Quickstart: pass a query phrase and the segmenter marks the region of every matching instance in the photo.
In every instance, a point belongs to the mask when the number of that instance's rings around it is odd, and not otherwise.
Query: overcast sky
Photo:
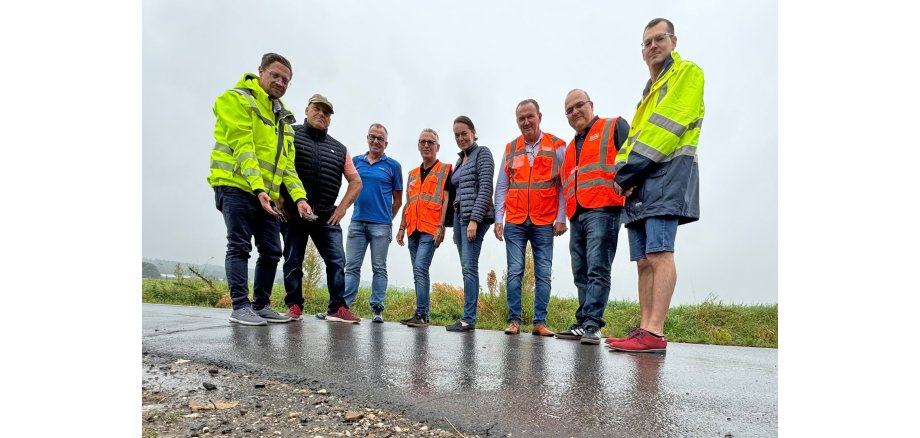
[[[679,228],[676,245],[678,280],[672,304],[697,303],[712,295],[726,303],[775,303],[777,299],[777,10],[775,1],[698,1],[652,5],[597,1],[580,3],[537,1],[397,2],[270,2],[271,7],[254,8],[251,2],[184,1],[162,0],[143,2],[143,226],[142,256],[199,264],[223,264],[226,243],[224,224],[206,180],[213,141],[213,101],[247,72],[256,72],[262,54],[270,51],[285,55],[293,65],[293,80],[283,99],[301,124],[307,98],[318,91],[336,106],[329,133],[346,145],[353,156],[367,152],[365,136],[370,123],[383,123],[390,133],[387,154],[401,163],[405,174],[420,163],[416,139],[422,128],[434,128],[441,136],[440,160],[454,163],[458,149],[452,137],[452,120],[463,113],[475,122],[480,142],[499,159],[506,143],[520,134],[514,119],[514,108],[521,99],[534,98],[541,104],[543,130],[570,141],[574,134],[563,114],[564,95],[573,88],[587,89],[599,117],[621,116],[630,122],[649,74],[638,45],[646,22],[660,16],[674,21],[680,56],[697,63],[704,71],[706,113],[699,144],[701,220]],[[620,232],[610,299],[636,299],[636,264],[629,262],[626,230]],[[555,240],[552,293],[559,296],[575,296],[566,234]],[[431,271],[432,281],[463,285],[456,247],[447,240],[436,252]],[[393,241],[389,253],[390,286],[413,287],[408,250]],[[489,229],[480,260],[482,286],[490,268],[500,275],[506,264],[504,244]],[[361,280],[372,278],[367,255]],[[341,225],[347,230],[351,209]]]

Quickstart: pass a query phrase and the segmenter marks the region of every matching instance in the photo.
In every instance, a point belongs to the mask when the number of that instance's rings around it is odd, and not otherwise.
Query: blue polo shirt
[[[395,159],[389,158],[384,153],[379,160],[372,164],[367,159],[367,153],[352,158],[356,169],[362,181],[362,188],[354,204],[352,220],[384,224],[392,224],[393,191],[403,191],[403,182],[401,166]]]

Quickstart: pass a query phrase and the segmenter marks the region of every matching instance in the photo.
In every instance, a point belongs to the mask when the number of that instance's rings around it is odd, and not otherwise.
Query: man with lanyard
[[[215,102],[213,111],[217,119],[214,130],[215,146],[211,153],[209,184],[214,188],[216,207],[222,213],[227,230],[226,275],[233,308],[229,321],[244,325],[263,325],[290,321],[289,317],[280,315],[269,307],[274,276],[281,254],[281,243],[279,237],[279,213],[274,203],[279,201],[279,188],[283,181],[290,189],[292,214],[298,217],[312,214],[303,185],[295,172],[291,125],[295,119],[280,100],[285,93],[292,76],[291,64],[281,55],[270,53],[263,56],[257,75],[247,73],[237,82],[236,87],[223,93]],[[249,301],[248,266],[253,236],[259,253],[253,283],[253,302]]]
[[[614,350],[637,352],[666,353],[667,341],[664,332],[664,324],[676,283],[676,270],[674,256],[677,226],[699,220],[699,179],[697,148],[704,112],[703,94],[704,74],[695,63],[684,60],[674,51],[677,41],[672,23],[668,19],[657,18],[648,23],[643,32],[642,54],[651,75],[635,114],[627,145],[616,156],[615,190],[627,196],[624,221],[628,230],[631,260],[637,261],[640,311],[641,315],[640,326],[623,338],[608,338],[607,343]]]
[[[551,287],[553,238],[566,232],[565,198],[561,189],[560,170],[564,157],[566,142],[552,135],[541,131],[542,114],[536,101],[528,98],[517,105],[515,115],[521,135],[506,145],[505,152],[500,162],[498,179],[496,183],[495,198],[496,220],[494,234],[499,241],[506,240],[508,322],[505,333],[511,335],[519,334],[522,315],[522,305],[521,301],[526,245],[529,240],[533,252],[535,285],[533,322],[532,334],[546,336],[555,335],[545,326]]]
[[[445,231],[445,224],[449,201],[449,193],[446,189],[448,180],[452,172],[451,164],[440,162],[437,158],[440,144],[437,132],[427,127],[419,134],[418,149],[423,160],[420,166],[410,171],[407,186],[407,198],[396,242],[401,246],[405,245],[404,238],[408,234],[410,256],[413,269],[416,298],[416,308],[413,316],[400,322],[411,327],[425,327],[429,325],[430,279],[429,270],[434,253],[444,239]]]
[[[369,152],[353,158],[353,162],[362,182],[362,188],[357,199],[349,227],[346,248],[345,283],[345,301],[350,307],[357,296],[361,268],[368,246],[370,246],[373,277],[370,304],[372,315],[372,322],[383,323],[382,315],[388,280],[387,271],[387,259],[388,247],[392,239],[392,221],[402,205],[403,183],[401,165],[394,159],[387,156],[384,152],[388,144],[388,131],[382,124],[374,123],[369,128],[367,138]]]
[[[594,115],[593,103],[584,90],[576,89],[569,92],[565,100],[565,114],[576,135],[566,148],[562,174],[567,214],[571,225],[570,249],[573,274],[579,300],[579,306],[575,313],[576,322],[568,330],[556,333],[556,337],[562,339],[580,340],[581,344],[600,344],[600,329],[606,324],[603,317],[610,293],[612,263],[615,255],[621,214],[624,198],[615,193],[612,182],[615,173],[613,168],[617,151],[624,142],[629,128],[628,123],[619,117],[602,119]]]

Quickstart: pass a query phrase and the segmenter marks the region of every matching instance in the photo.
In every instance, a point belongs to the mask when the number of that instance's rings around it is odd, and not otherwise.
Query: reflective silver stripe
[[[683,136],[687,128],[683,125],[658,113],[654,113],[649,117],[649,122],[666,130],[679,137]]]
[[[697,152],[697,147],[692,145],[684,145],[676,150],[673,154],[668,157],[665,161],[669,161],[677,157],[682,156],[693,156],[696,160]]]
[[[510,182],[508,188],[509,190],[514,189],[526,189],[528,188],[528,184],[527,180],[522,182]]]
[[[234,91],[243,96],[244,96],[257,116],[263,121],[263,123],[269,126],[274,126],[274,122],[271,120],[264,117],[259,110],[253,98],[250,90],[241,88],[234,88],[233,91]]]
[[[270,193],[268,194],[274,193],[278,191],[278,186],[277,186],[271,181],[263,177],[262,179],[263,181],[263,185],[266,187],[266,191]]]
[[[609,180],[601,178],[593,178],[588,180],[582,180],[578,182],[577,187],[580,190],[600,186],[606,186],[612,188],[613,186],[613,180],[611,179]]]
[[[234,165],[229,163],[224,162],[215,160],[212,159],[210,163],[211,168],[213,168],[225,170],[229,172],[234,172]]]
[[[658,98],[656,103],[656,107],[661,102],[667,93],[667,87],[668,83],[666,82],[662,87],[659,93]]]
[[[532,183],[530,187],[531,190],[535,190],[542,189],[551,188],[556,186],[556,182],[555,180],[552,180],[548,181],[540,182],[536,183]]]
[[[233,151],[232,150],[229,146],[216,142],[215,143],[214,150],[215,150],[226,153],[232,155]]]
[[[633,146],[632,151],[653,161],[657,163],[663,162],[667,157],[661,152],[642,142],[636,141]]]
[[[701,128],[702,123],[704,118],[700,118],[695,121],[690,123],[687,127],[687,130],[689,130],[697,128]]]
[[[236,159],[236,161],[240,163],[245,160],[248,159],[257,159],[257,158],[254,152],[243,152],[239,154],[239,155]]]
[[[261,172],[257,169],[245,168],[247,169],[242,169],[242,175],[245,177],[256,176],[260,176]]]
[[[304,189],[304,187],[302,184],[294,182],[295,183],[286,184],[289,190],[298,189]]]
[[[599,151],[599,162],[602,166],[607,164],[607,152],[610,145],[609,138],[611,127],[615,119],[611,118],[606,120],[603,127]],[[579,170],[581,171],[581,167]]]
[[[645,157],[657,163],[661,163],[670,161],[679,156],[693,156],[696,162],[697,147],[693,145],[683,145],[667,156],[646,144],[637,141],[633,147],[633,151],[640,155]]]
[[[274,164],[263,160],[259,160],[260,167],[267,173],[274,175],[276,171],[276,168]]]
[[[612,171],[615,167],[615,164],[610,164],[592,163],[592,164],[581,166],[578,168],[579,173],[585,173],[598,170],[602,170],[608,172]]]

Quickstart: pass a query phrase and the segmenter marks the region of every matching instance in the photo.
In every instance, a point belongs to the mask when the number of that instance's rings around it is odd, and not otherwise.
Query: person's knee
[[[659,251],[661,252],[646,253],[646,259],[649,264],[655,267],[669,265],[673,265],[674,261],[673,252],[669,251]]]

